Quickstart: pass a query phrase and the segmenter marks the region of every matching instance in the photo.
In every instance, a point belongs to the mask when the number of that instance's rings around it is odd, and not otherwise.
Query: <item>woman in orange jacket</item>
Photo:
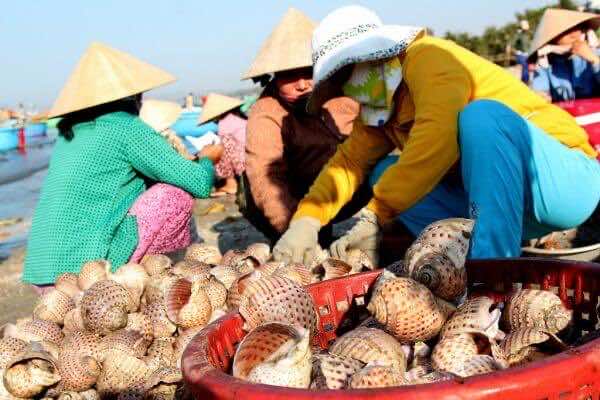
[[[350,248],[362,248],[375,257],[380,226],[397,216],[415,235],[434,220],[452,217],[468,217],[476,220],[470,256],[474,258],[519,256],[521,240],[578,225],[591,215],[600,198],[600,168],[586,134],[566,112],[544,100],[501,68],[450,41],[425,36],[423,28],[383,25],[375,13],[362,7],[348,6],[334,11],[323,20],[313,33],[314,89],[308,108],[314,108],[339,91],[361,103],[361,113],[348,140],[340,146],[299,205],[288,230],[274,248],[275,257],[283,260],[308,261],[317,245],[317,232],[336,214],[379,161],[395,148],[401,149],[401,155],[383,172],[373,188],[374,195],[355,227],[331,246],[333,255],[342,258]]]

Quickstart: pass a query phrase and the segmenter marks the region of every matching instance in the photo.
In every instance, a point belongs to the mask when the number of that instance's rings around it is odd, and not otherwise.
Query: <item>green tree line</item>
[[[447,32],[444,37],[457,43],[478,54],[495,61],[499,61],[498,56],[504,55],[507,43],[509,43],[519,28],[519,21],[524,19],[529,21],[532,34],[536,29],[544,12],[547,7],[533,9],[527,9],[522,12],[516,13],[515,18],[515,22],[509,23],[500,27],[493,26],[487,27],[482,35],[473,35],[466,32]],[[576,10],[578,5],[572,0],[562,0],[549,7],[569,9]]]

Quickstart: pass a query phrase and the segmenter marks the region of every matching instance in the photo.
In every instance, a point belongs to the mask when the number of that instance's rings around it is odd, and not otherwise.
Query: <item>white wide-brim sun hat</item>
[[[390,58],[396,56],[406,49],[413,41],[423,35],[426,31],[421,27],[392,25],[384,25],[379,17],[369,9],[359,6],[346,6],[333,11],[324,18],[314,31],[312,41],[313,79],[314,88],[308,106],[308,112],[316,113],[336,88],[332,87],[326,83],[334,74],[348,65]]]

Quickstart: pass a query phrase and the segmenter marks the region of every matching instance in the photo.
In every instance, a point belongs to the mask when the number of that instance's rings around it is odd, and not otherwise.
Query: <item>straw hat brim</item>
[[[242,76],[242,80],[258,78],[266,75],[270,75],[279,72],[308,67],[312,66],[311,49],[311,38],[316,24],[311,19],[301,12],[293,8],[290,8],[263,44],[260,50],[252,64],[246,73]]]
[[[207,97],[200,116],[198,122],[199,125],[215,119],[243,105],[243,101],[239,99],[219,94],[209,94]]]
[[[48,117],[53,118],[140,94],[175,81],[175,77],[159,68],[142,61],[126,53],[99,43],[93,43],[82,56],[50,110]]]
[[[547,9],[535,33],[532,43],[529,55],[529,59],[534,59],[537,55],[537,51],[544,46],[550,43],[564,33],[573,28],[584,23],[589,23],[592,29],[598,29],[600,26],[600,15],[589,13],[558,9]]]
[[[313,80],[314,88],[307,105],[307,111],[311,114],[317,114],[322,106],[326,101],[340,93],[340,88],[330,82],[330,78],[346,66],[365,62],[386,59],[396,56],[405,50],[412,42],[425,34],[424,29],[419,27],[408,27],[393,25],[386,25],[361,34],[349,39],[320,57],[313,67]],[[407,36],[407,28],[412,30],[411,34]]]
[[[141,109],[140,108],[139,118],[156,131],[160,133],[171,127],[178,119],[182,111],[182,107],[178,104],[174,102],[148,99],[143,101]]]

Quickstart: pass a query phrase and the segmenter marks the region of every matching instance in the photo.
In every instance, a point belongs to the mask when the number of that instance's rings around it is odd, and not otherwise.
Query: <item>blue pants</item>
[[[527,84],[529,83],[529,70],[528,59],[527,55],[523,54],[518,54],[520,55],[516,55],[516,60],[519,65],[521,65],[522,68],[521,81]]]
[[[470,258],[516,257],[520,255],[521,241],[542,236],[552,231],[563,230],[578,226],[590,216],[597,206],[600,199],[600,163],[577,150],[570,149],[499,102],[488,100],[478,100],[469,104],[459,115],[459,143],[461,155],[460,163],[463,185],[443,181],[418,203],[397,217],[416,236],[424,227],[437,220],[453,217],[466,217],[475,219],[476,223],[471,243]],[[386,169],[398,159],[390,156],[379,162],[369,179],[373,186]]]

